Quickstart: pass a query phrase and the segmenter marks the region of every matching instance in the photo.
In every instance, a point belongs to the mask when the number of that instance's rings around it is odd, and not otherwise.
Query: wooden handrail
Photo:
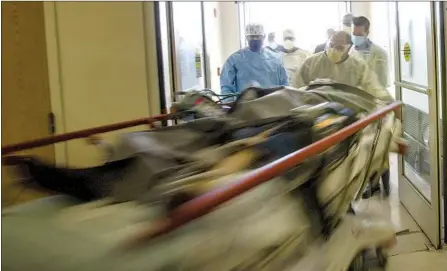
[[[49,145],[70,140],[88,137],[97,134],[109,132],[141,125],[149,125],[153,128],[153,122],[164,120],[171,118],[174,114],[163,114],[151,117],[143,118],[122,122],[101,126],[67,133],[45,137],[44,138],[36,139],[19,143],[2,146],[2,156],[8,154],[15,152]]]
[[[204,216],[220,205],[242,194],[259,185],[285,173],[298,165],[311,156],[316,155],[341,142],[378,119],[382,118],[392,111],[396,111],[403,104],[400,102],[395,102],[380,109],[368,116],[326,137],[310,145],[262,167],[244,176],[237,182],[227,186],[211,191],[188,202],[176,208],[165,218],[137,233],[125,246],[135,246],[153,238],[170,232],[197,218]]]

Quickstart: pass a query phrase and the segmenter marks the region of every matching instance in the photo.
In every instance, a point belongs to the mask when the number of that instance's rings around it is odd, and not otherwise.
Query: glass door
[[[173,49],[174,79],[175,91],[185,90],[193,88],[203,89],[205,86],[204,47],[203,7],[203,3],[198,2],[172,2],[172,30]]]
[[[440,247],[440,199],[439,195],[440,187],[439,156],[439,119],[436,65],[436,58],[434,11],[434,2],[398,2],[396,8],[397,38],[396,71],[395,84],[398,98],[404,103],[402,118],[404,134],[410,145],[409,153],[399,158],[399,196],[402,203],[412,216],[435,247]]]
[[[441,235],[443,236],[444,244],[447,244],[447,202],[445,198],[447,191],[447,168],[444,168],[443,154],[447,152],[447,144],[444,144],[443,138],[447,138],[447,130],[443,128],[447,126],[447,106],[446,108],[447,100],[447,47],[446,39],[447,35],[447,6],[445,2],[438,2],[436,5],[436,12],[437,16],[436,25],[439,26],[437,30],[437,42],[439,59],[438,64],[438,89],[443,90],[439,92],[439,105],[441,124],[439,128],[440,140],[439,139],[440,147],[440,157],[441,155],[440,163],[441,195],[441,216],[442,228]]]

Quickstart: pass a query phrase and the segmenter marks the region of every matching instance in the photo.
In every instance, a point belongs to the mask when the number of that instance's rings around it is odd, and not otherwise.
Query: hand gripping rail
[[[190,201],[176,208],[165,218],[149,226],[136,234],[132,239],[125,243],[125,247],[132,247],[143,243],[143,242],[165,234],[213,211],[213,209],[259,185],[285,173],[298,165],[310,156],[318,154],[339,143],[367,126],[377,120],[384,117],[392,111],[397,111],[401,106],[402,102],[393,102],[393,103],[380,109],[368,116],[316,142],[308,146],[275,161],[249,173],[240,179],[240,181],[209,192]]]

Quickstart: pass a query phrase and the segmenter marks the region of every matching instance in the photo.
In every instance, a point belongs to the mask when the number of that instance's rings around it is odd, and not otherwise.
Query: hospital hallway
[[[2,221],[2,270],[60,271],[64,270],[153,271],[193,270],[202,271],[289,271],[275,266],[285,264],[289,247],[305,249],[291,256],[307,264],[309,253],[321,249],[313,264],[330,266],[310,270],[303,268],[295,271],[447,271],[447,171],[442,156],[447,151],[447,88],[447,1],[337,1],[329,2],[307,1],[3,1],[1,5],[2,37],[1,119],[2,169],[1,197]],[[390,168],[390,196],[386,197],[378,193],[369,199],[359,199],[368,181],[388,167],[388,159]],[[173,234],[149,244],[142,253],[104,254],[138,238],[151,240],[164,234]],[[281,158],[291,162],[281,168]],[[257,176],[249,171],[261,168]],[[238,267],[258,263],[250,268]]]
[[[380,216],[387,220],[391,220],[398,234],[397,245],[389,253],[389,257],[387,271],[411,271],[424,270],[437,271],[446,270],[447,264],[447,250],[434,250],[431,246],[430,242],[412,217],[400,202],[398,192],[397,155],[390,155],[391,171],[391,195],[387,199],[378,194],[367,200],[362,200],[354,207],[357,213],[368,216]],[[374,259],[370,259],[371,266],[375,266]],[[371,271],[378,270],[382,270],[373,268]]]

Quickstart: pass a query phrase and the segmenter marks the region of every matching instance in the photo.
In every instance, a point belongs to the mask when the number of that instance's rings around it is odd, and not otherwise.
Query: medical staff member
[[[243,90],[254,85],[266,88],[285,85],[288,85],[287,74],[281,59],[277,54],[263,48],[263,44],[265,37],[264,29],[262,25],[258,24],[250,24],[246,26],[245,33],[246,39],[248,43],[248,47],[242,49],[232,54],[226,61],[223,67],[220,79],[221,91],[222,95],[231,94],[238,94]]]
[[[379,46],[375,44],[368,38],[370,26],[370,21],[365,17],[362,16],[353,18],[352,41],[355,49],[364,59],[367,63],[370,68],[375,72],[378,78],[380,84],[385,88],[389,86],[388,77],[388,57],[386,51]]]
[[[316,46],[315,51],[314,49],[314,54],[321,52],[323,52],[325,50],[327,42],[332,36],[335,32],[335,30],[331,28],[327,30],[326,35],[327,33],[327,38],[325,42]]]
[[[283,46],[277,44],[275,40],[275,34],[276,33],[272,32],[268,34],[268,44],[265,48],[275,53],[279,53],[280,52],[283,50]]]
[[[295,45],[295,40],[296,40],[294,31],[290,29],[286,29],[283,33],[284,44],[282,52],[282,55],[284,66],[287,72],[289,84],[295,76],[305,59],[311,55],[311,53],[303,49],[299,48]]]
[[[378,99],[387,102],[392,102],[393,98],[385,88],[378,82],[376,74],[369,68],[366,62],[360,57],[356,56],[352,56],[351,51],[352,45],[351,37],[346,31],[338,31],[329,40],[325,51],[312,55],[304,61],[293,83],[294,86],[299,87],[304,86],[317,79],[329,79],[332,81],[349,85],[360,88],[369,93]]]
[[[388,59],[386,51],[371,41],[368,37],[370,26],[370,22],[365,16],[360,16],[358,17],[354,17],[352,23],[352,40],[354,48],[367,63],[371,70],[373,70],[377,76],[378,81],[383,88],[387,88],[389,86],[388,77]],[[389,160],[386,164],[386,169],[381,178],[385,196],[388,196],[390,192],[390,181]],[[368,198],[372,195],[380,191],[380,184],[378,183],[372,188],[370,193],[369,189],[363,194],[363,198]]]
[[[352,23],[354,16],[352,13],[348,13],[343,16],[342,21],[343,31],[345,31],[347,33],[351,34],[352,28]]]

